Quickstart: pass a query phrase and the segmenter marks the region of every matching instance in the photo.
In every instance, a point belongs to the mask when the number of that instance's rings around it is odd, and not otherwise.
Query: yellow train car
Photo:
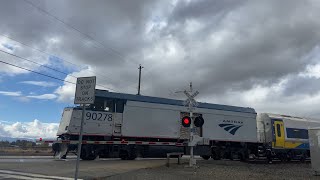
[[[320,120],[283,115],[266,113],[262,113],[257,115],[257,122],[258,138],[259,142],[263,143],[267,150],[266,154],[268,158],[277,158],[283,160],[299,159],[302,160],[310,156],[308,130],[309,128],[316,127],[320,126]]]

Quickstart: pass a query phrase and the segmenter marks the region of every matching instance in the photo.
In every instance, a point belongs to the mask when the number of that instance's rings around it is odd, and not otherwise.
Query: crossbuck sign
[[[198,104],[195,100],[194,98],[200,93],[197,91],[195,93],[191,94],[187,91],[185,89],[184,93],[188,98],[184,103],[185,105],[189,105],[191,103],[192,106],[194,107],[198,106]]]

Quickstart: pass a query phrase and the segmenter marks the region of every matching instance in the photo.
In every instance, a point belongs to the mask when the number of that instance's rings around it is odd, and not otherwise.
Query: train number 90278
[[[112,114],[102,113],[96,112],[98,113],[94,112],[86,112],[86,120],[90,120],[105,121],[112,121]]]

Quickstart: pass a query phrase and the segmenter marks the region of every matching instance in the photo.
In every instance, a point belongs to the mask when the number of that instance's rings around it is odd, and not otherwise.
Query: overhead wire
[[[37,48],[35,48],[25,43],[11,37],[7,36],[3,34],[0,34],[0,36],[4,37],[11,40],[23,45],[31,49],[47,55],[53,57],[58,57],[59,59],[60,60],[68,63],[78,67],[81,69],[84,67],[81,67],[81,66],[64,59],[65,58],[61,58],[48,52],[41,50]],[[89,69],[88,70],[88,71],[93,72],[93,73],[101,76],[111,80],[112,79],[100,73],[95,72]]]
[[[44,67],[55,71],[58,72],[68,75],[76,79],[77,77],[64,72],[58,70],[44,65],[28,59],[14,54],[4,51],[0,49],[0,52],[2,52],[12,56],[26,61],[31,62],[40,66],[43,66]],[[111,90],[117,92],[117,91],[111,88],[103,86],[104,85],[97,84],[97,86],[103,87],[103,88]],[[14,65],[9,63],[2,62],[2,63],[9,64],[13,66],[17,66],[18,65]],[[39,72],[34,71],[35,73],[39,74]],[[52,77],[54,76],[46,75],[48,78],[48,76]],[[27,70],[32,72],[34,72],[31,70]],[[58,79],[61,80],[59,77]],[[25,69],[27,69],[26,67]],[[41,74],[43,74],[42,72]],[[54,78],[56,79],[58,78]],[[75,84],[74,82],[73,84]]]
[[[26,68],[16,65],[3,61],[0,60],[0,64],[1,63],[12,66],[18,68],[31,72],[44,76],[54,79],[62,81],[68,83],[76,85],[77,84],[70,81],[64,80],[60,78],[55,77],[50,75],[46,75],[46,74],[31,70],[27,68]]]
[[[37,48],[35,48],[25,43],[13,38],[3,34],[0,34],[0,36],[4,37],[11,40],[12,41],[14,41],[27,47],[29,47],[29,48],[45,54],[49,56],[53,56],[58,57],[56,56],[51,54],[45,51],[41,50]],[[61,60],[66,62],[72,65],[82,68],[82,67],[76,64],[71,62],[64,59],[61,59]]]
[[[114,55],[117,55],[118,57],[126,62],[127,62],[126,58],[118,51],[113,48],[107,46],[103,43],[97,40],[91,36],[81,31],[77,28],[74,26],[61,19],[49,12],[38,6],[32,2],[28,0],[23,0],[27,3],[32,6],[40,12],[48,16],[49,16],[57,21],[61,23],[70,29],[71,29],[79,33],[79,34],[92,41],[104,48],[104,49],[107,54],[111,54],[106,50],[112,51]],[[128,61],[132,63],[134,62]]]
[[[97,40],[91,36],[79,30],[79,29],[63,20],[52,14],[48,11],[44,9],[32,2],[28,0],[23,0],[28,4],[32,6],[32,7],[36,9],[43,14],[44,14],[50,17],[64,25],[66,27],[72,30],[77,32],[82,36],[91,41],[96,45],[100,45],[100,47],[103,47],[106,53],[111,54],[107,50],[111,51],[118,56],[118,57],[126,62],[127,62],[127,59],[118,51],[112,48],[107,46],[103,43]],[[54,55],[53,55],[45,51],[32,47],[27,44],[7,36],[3,35],[2,36],[14,41],[15,41],[32,49],[48,55],[50,56],[59,57]],[[61,60],[78,67],[82,68],[82,67],[64,59],[61,59]],[[53,70],[54,69],[47,66],[43,65],[41,66],[46,67]],[[109,78],[99,73],[95,73],[100,75]],[[128,87],[134,86],[133,85],[133,84],[129,86]],[[56,72],[60,72],[59,71],[55,70]],[[103,87],[109,89],[111,88]],[[132,64],[132,61],[128,61],[131,62]],[[60,71],[61,74],[62,72]]]
[[[23,45],[31,49],[47,55],[50,56],[55,57],[59,57],[55,55],[45,51],[41,50],[37,48],[35,48],[25,43],[11,37],[7,36],[3,34],[0,34],[0,36],[4,37],[8,39]],[[77,77],[72,75],[55,69],[50,67],[43,64],[38,63],[27,59],[26,58],[22,58],[25,60],[42,66],[60,73],[71,76],[75,78],[77,78]],[[89,69],[87,69],[88,71],[94,73],[92,74],[98,75],[107,79],[112,80],[110,77],[106,76],[101,73],[99,73]],[[73,63],[67,60],[59,58],[62,61],[64,61],[75,66],[79,67],[80,68],[84,68],[79,65]],[[11,55],[16,56],[16,55],[6,52],[4,52]],[[126,87],[131,87],[134,85],[132,84],[131,84]],[[105,88],[110,89],[101,85],[98,85]],[[112,90],[118,92],[120,92],[113,89],[110,90]],[[2,51],[1,49],[0,51]]]
[[[10,53],[6,51],[4,51],[0,49],[0,51],[7,54],[21,59],[27,61],[38,65],[49,69],[63,74],[68,75],[70,74],[66,73],[62,71],[58,70],[54,68],[52,68],[43,64],[36,62],[20,56]],[[76,78],[78,78],[72,75],[69,75],[71,76]]]

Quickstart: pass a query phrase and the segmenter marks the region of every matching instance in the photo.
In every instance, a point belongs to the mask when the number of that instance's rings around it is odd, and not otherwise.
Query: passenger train
[[[119,157],[123,159],[134,159],[138,156],[145,157],[159,157],[164,156],[169,152],[189,152],[187,144],[190,136],[190,128],[182,126],[181,118],[188,115],[183,101],[171,99],[111,92],[103,90],[96,90],[95,103],[86,107],[83,141],[83,146],[80,157],[85,160],[94,160],[97,156],[104,157]],[[308,127],[320,127],[320,121],[284,115],[265,113],[257,113],[253,108],[204,103],[199,103],[194,112],[194,117],[201,116],[204,120],[204,125],[191,130],[202,139],[195,148],[195,153],[206,159],[219,159],[223,158],[247,160],[251,158],[256,159],[267,159],[271,161],[275,159],[285,160],[298,159],[303,160],[310,156],[308,140]],[[59,151],[60,158],[64,158],[67,152],[76,149],[80,126],[81,111],[79,107],[64,108],[64,110],[57,134],[57,140],[53,146],[55,151]]]

